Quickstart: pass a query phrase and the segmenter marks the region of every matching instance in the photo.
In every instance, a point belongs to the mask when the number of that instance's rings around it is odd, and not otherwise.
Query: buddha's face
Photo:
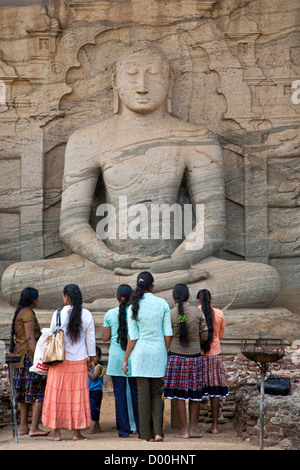
[[[132,111],[142,114],[148,114],[153,112],[163,106],[166,100],[169,86],[169,68],[167,62],[161,56],[150,51],[141,51],[127,56],[126,59],[121,60],[117,67],[115,84],[116,90],[124,106]]]

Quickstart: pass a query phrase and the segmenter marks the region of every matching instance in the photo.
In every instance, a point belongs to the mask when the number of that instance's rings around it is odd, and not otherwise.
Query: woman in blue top
[[[136,379],[130,376],[130,366],[128,372],[128,378],[122,370],[123,361],[127,344],[128,335],[127,320],[128,303],[133,289],[128,285],[120,285],[117,290],[116,298],[119,302],[119,307],[109,310],[104,317],[102,340],[106,341],[110,340],[110,344],[107,371],[106,374],[111,376],[112,380],[115,399],[116,421],[119,437],[128,437],[131,432],[130,422],[128,410],[127,395],[126,391],[128,382],[131,396],[133,413],[136,428],[138,431],[138,413],[137,390]]]
[[[128,313],[128,323],[129,337],[123,364],[123,372],[127,371],[129,355],[131,363],[131,375],[136,377],[138,390],[139,432],[140,438],[150,441],[163,441],[162,433],[163,419],[163,411],[161,391],[162,380],[166,371],[167,353],[172,334],[170,311],[169,305],[164,299],[156,297],[152,294],[154,280],[152,275],[147,272],[143,272],[138,275],[136,289],[132,295]]]

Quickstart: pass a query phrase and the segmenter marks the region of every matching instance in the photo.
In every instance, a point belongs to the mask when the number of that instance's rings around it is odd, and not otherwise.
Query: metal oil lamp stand
[[[260,370],[260,434],[259,449],[263,451],[264,437],[264,406],[265,384],[265,378],[268,370],[271,364],[283,358],[285,354],[282,340],[265,340],[259,339],[253,344],[247,344],[247,340],[242,340],[241,351],[243,355],[251,361],[254,361]]]
[[[13,369],[12,364],[20,362],[21,358],[20,356],[15,356],[7,355],[4,361],[8,364],[9,372],[10,394],[10,395],[12,411],[13,427],[13,435],[15,439],[16,444],[17,443],[19,442],[18,438],[17,423],[17,405],[15,399],[14,389],[13,376]]]

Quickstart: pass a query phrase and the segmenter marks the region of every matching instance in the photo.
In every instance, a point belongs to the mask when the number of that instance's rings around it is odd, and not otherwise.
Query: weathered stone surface
[[[226,225],[222,244],[214,245],[218,232],[211,236],[212,254],[223,260],[233,260],[238,263],[252,262],[277,269],[281,282],[281,290],[274,304],[277,308],[288,308],[299,314],[300,275],[299,268],[299,138],[300,104],[292,100],[293,84],[300,76],[299,42],[297,36],[298,1],[293,0],[281,1],[247,2],[227,0],[220,2],[148,0],[142,3],[136,0],[79,2],[61,1],[37,2],[1,2],[0,33],[0,275],[15,262],[29,263],[22,274],[29,281],[43,286],[42,278],[47,279],[46,297],[62,290],[62,276],[54,275],[53,268],[43,268],[44,259],[50,267],[53,260],[62,259],[55,267],[63,273],[64,260],[75,250],[62,241],[59,231],[66,144],[73,133],[84,126],[94,126],[97,121],[107,122],[114,114],[114,95],[111,78],[116,60],[132,44],[140,40],[152,41],[166,56],[172,71],[171,112],[181,123],[207,128],[218,137],[223,152]],[[261,303],[255,295],[253,278],[238,287],[245,293],[242,297],[235,293],[232,276],[239,276],[239,267],[234,264],[234,269],[221,271],[224,286],[212,290],[217,304],[228,307],[227,297],[229,290],[237,305],[251,307],[250,301]],[[91,272],[91,282],[101,282],[106,290],[115,285],[111,280],[103,281],[92,268],[88,257],[83,260],[73,258],[74,273],[78,276],[80,266]],[[167,166],[152,165],[164,183],[165,196],[169,192]],[[95,297],[87,280],[86,287],[86,302],[92,301]],[[269,277],[257,274],[257,289],[263,286],[262,279]],[[274,300],[266,292],[265,307]],[[42,264],[35,271],[29,267],[37,261]],[[145,131],[136,131],[144,143]],[[100,200],[96,198],[92,206],[95,212]],[[24,285],[16,282],[16,292]],[[82,158],[89,155],[85,147]],[[117,132],[112,141],[116,144]],[[160,165],[164,160],[158,155]]]

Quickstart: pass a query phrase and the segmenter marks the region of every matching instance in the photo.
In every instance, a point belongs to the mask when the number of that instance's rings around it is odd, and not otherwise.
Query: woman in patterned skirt
[[[38,291],[34,288],[28,287],[22,290],[18,304],[13,317],[11,334],[10,353],[20,356],[20,363],[13,363],[14,369],[13,379],[14,383],[15,400],[19,403],[20,409],[20,426],[19,435],[29,434],[31,437],[48,435],[49,431],[44,431],[39,428],[39,423],[42,411],[46,381],[45,376],[36,374],[28,369],[32,366],[36,344],[41,334],[40,327],[33,309],[37,307],[38,303]],[[32,404],[32,420],[29,430],[28,423],[28,418],[29,408]]]
[[[210,398],[212,417],[212,426],[208,431],[216,435],[218,432],[219,398],[228,396],[228,391],[224,365],[220,354],[221,350],[220,341],[224,335],[225,327],[225,322],[224,315],[222,311],[213,307],[211,300],[211,295],[209,291],[204,288],[197,293],[197,301],[205,316],[208,328],[208,337],[207,341],[202,342],[202,353],[206,364],[207,378],[208,394]]]
[[[189,296],[189,291],[187,286],[183,284],[177,284],[173,290],[173,296],[176,306],[171,311],[171,318],[173,333],[168,354],[166,373],[164,379],[164,392],[165,398],[175,399],[181,428],[181,433],[175,436],[181,438],[200,437],[202,434],[199,428],[199,414],[200,402],[206,394],[205,365],[201,353],[200,339],[207,339],[207,328],[204,314],[197,307],[193,306],[188,302]],[[186,412],[185,400],[189,400],[189,425],[188,427]]]

